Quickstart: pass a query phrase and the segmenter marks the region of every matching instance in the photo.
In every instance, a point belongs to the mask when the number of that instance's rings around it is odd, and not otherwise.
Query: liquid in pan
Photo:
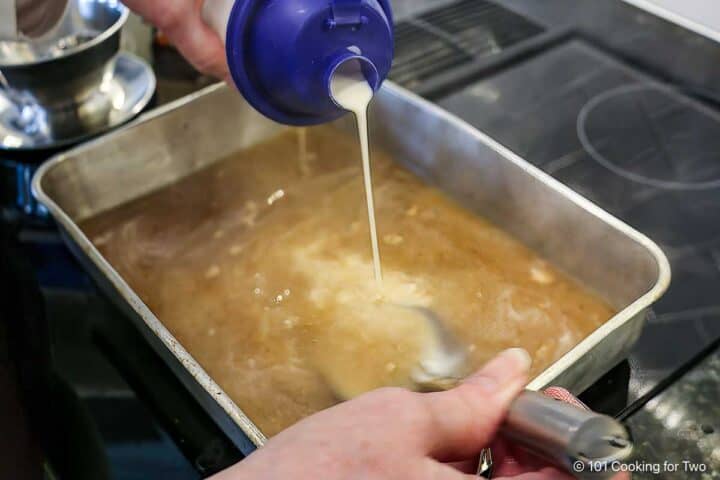
[[[538,374],[612,316],[613,311],[605,302],[567,277],[509,235],[460,206],[379,151],[373,154],[373,181],[384,282],[375,282],[361,167],[356,140],[329,127],[293,130],[236,154],[156,192],[85,221],[81,227],[105,257],[177,339],[268,437],[306,416],[339,401],[329,386],[333,377],[352,378],[353,394],[371,386],[401,384],[422,347],[425,331],[408,317],[387,318],[380,304],[387,301],[433,308],[467,349],[471,365],[479,366],[502,349],[520,345],[534,356],[533,374]]]

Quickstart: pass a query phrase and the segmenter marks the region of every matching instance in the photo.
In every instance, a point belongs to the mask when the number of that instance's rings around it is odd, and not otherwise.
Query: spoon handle
[[[501,429],[503,435],[525,449],[565,470],[578,478],[607,479],[616,474],[618,470],[612,468],[615,463],[626,461],[632,452],[633,446],[625,427],[615,419],[556,400],[536,392],[526,391],[518,396],[511,406],[506,420]]]

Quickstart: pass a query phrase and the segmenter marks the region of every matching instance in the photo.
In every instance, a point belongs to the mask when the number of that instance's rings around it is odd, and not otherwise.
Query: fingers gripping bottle
[[[227,60],[233,82],[249,103],[264,115],[278,122],[293,125],[309,125],[330,122],[346,113],[331,98],[330,82],[336,69],[345,62],[358,61],[370,86],[376,91],[387,76],[391,66],[393,55],[392,15],[389,0],[205,0],[203,7],[203,18],[225,41]]]

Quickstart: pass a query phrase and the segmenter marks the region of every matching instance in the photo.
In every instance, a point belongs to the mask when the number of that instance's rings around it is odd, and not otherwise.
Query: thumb
[[[524,349],[512,348],[499,354],[476,373],[467,378],[462,384],[448,391],[423,395],[429,411],[429,425],[427,454],[441,461],[455,461],[465,459],[475,455],[490,443],[504,418],[511,403],[522,390],[528,381],[528,374],[532,361],[530,356]]]

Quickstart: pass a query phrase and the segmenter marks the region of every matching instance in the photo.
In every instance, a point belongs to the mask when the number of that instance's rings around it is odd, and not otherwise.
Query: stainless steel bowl
[[[3,93],[17,104],[24,105],[33,103],[45,109],[57,110],[70,109],[91,99],[104,82],[111,67],[111,61],[119,51],[121,30],[128,17],[128,10],[117,0],[71,0],[61,23],[48,34],[38,39],[15,41],[0,41],[0,71],[4,78]]]

